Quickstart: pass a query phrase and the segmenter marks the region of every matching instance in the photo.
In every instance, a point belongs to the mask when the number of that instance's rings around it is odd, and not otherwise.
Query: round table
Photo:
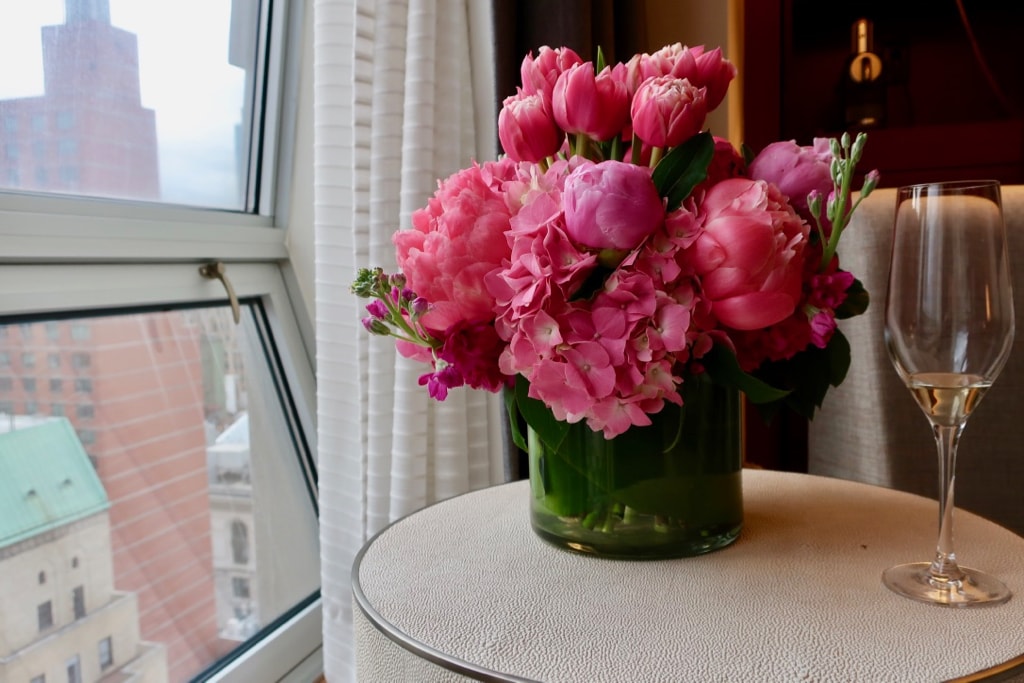
[[[956,510],[956,546],[961,563],[996,574],[1016,593],[1008,603],[993,607],[958,609],[922,604],[896,595],[881,585],[880,572],[893,564],[931,559],[937,535],[937,503],[933,500],[880,487],[818,476],[748,469],[743,472],[745,524],[739,540],[730,547],[701,557],[656,561],[619,561],[578,555],[546,544],[529,528],[529,482],[514,482],[458,496],[402,518],[369,540],[357,556],[352,572],[358,679],[361,683],[408,681],[680,682],[685,681],[857,681],[1024,680],[1024,538],[964,510]]]

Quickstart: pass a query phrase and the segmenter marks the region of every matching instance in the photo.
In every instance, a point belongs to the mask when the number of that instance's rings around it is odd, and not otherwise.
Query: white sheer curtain
[[[499,482],[503,472],[499,401],[484,392],[455,390],[443,404],[432,400],[416,380],[425,368],[396,356],[391,339],[371,338],[360,324],[364,303],[348,291],[358,267],[396,268],[390,237],[436,189],[437,181],[474,160],[495,157],[493,59],[489,3],[476,0],[314,0],[314,174],[320,503],[325,672],[329,683],[354,680],[350,583],[351,561],[366,539],[395,519],[435,501]]]

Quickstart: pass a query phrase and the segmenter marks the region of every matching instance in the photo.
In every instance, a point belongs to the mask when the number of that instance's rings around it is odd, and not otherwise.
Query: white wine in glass
[[[895,566],[883,572],[883,583],[898,594],[924,602],[957,607],[1006,602],[1012,593],[998,578],[958,564],[953,541],[954,488],[957,447],[968,419],[1004,366],[1014,338],[1014,310],[999,182],[993,181],[962,181],[908,186],[898,188],[886,304],[885,341],[893,365],[932,425],[939,457],[939,535],[934,560]]]

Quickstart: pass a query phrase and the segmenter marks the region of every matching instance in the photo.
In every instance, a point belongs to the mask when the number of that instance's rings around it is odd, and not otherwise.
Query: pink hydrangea
[[[650,424],[650,415],[660,411],[666,400],[680,404],[678,368],[688,360],[692,341],[691,310],[700,303],[688,278],[676,278],[681,247],[692,240],[669,234],[665,219],[641,248],[611,271],[596,292],[580,297],[581,288],[599,265],[567,233],[558,184],[566,179],[565,169],[553,169],[555,184],[545,193],[533,193],[511,222],[512,259],[487,280],[500,310],[495,328],[508,343],[499,360],[501,371],[509,375],[522,374],[530,383],[530,395],[546,403],[556,418],[572,423],[581,421],[610,439],[633,426]],[[675,231],[686,233],[690,228],[675,226]]]

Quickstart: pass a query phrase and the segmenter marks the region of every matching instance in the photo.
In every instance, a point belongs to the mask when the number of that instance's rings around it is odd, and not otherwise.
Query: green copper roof
[[[108,509],[110,505],[102,484],[70,423],[64,418],[45,421],[37,425],[0,434],[0,549],[38,534]]]

